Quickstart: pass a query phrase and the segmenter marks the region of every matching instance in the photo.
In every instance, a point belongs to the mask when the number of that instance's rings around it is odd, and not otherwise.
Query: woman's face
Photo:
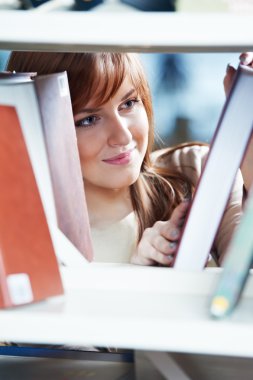
[[[86,189],[94,189],[98,187],[108,189],[121,189],[129,186],[137,180],[147,147],[149,125],[147,115],[143,104],[131,81],[127,77],[123,82],[117,93],[106,103],[100,106],[96,106],[95,99],[91,99],[74,117],[76,128],[78,146],[81,163],[82,173],[85,180]]]

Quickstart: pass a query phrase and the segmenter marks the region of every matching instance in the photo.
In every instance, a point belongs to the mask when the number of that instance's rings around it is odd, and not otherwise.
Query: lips
[[[131,160],[132,155],[134,148],[131,149],[125,152],[119,154],[115,156],[111,157],[107,159],[105,159],[102,161],[109,164],[113,164],[117,165],[122,164],[126,164],[130,162]]]

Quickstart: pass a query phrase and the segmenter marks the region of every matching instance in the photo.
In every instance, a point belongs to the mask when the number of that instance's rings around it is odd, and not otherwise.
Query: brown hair
[[[58,72],[67,71],[74,115],[86,104],[91,96],[96,98],[97,104],[103,104],[117,92],[126,75],[128,74],[143,103],[149,120],[149,144],[143,162],[138,180],[130,187],[130,191],[133,208],[137,216],[139,225],[139,240],[145,228],[152,226],[157,220],[168,220],[173,210],[185,197],[189,198],[193,190],[193,186],[190,180],[181,173],[171,169],[158,167],[151,163],[150,156],[154,141],[154,135],[152,101],[149,86],[142,65],[135,54],[117,53],[60,53],[38,52],[13,52],[10,57],[7,68],[9,71],[24,72],[30,71],[36,72],[40,75]],[[167,150],[165,154],[170,154],[173,150]]]

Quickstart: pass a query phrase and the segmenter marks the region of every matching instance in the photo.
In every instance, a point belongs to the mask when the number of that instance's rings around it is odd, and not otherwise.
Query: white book
[[[226,101],[213,138],[203,172],[200,177],[192,203],[186,219],[175,260],[174,269],[179,270],[199,271],[204,268],[219,226],[232,189],[236,174],[239,168],[246,150],[252,132],[253,118],[253,108],[251,103],[253,94],[253,69],[240,65],[237,71],[236,77],[229,95]]]

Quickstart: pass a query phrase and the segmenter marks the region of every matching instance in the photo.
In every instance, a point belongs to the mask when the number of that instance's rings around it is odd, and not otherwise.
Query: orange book
[[[4,308],[38,301],[51,296],[60,295],[64,292],[57,261],[42,203],[19,120],[14,106],[0,105],[0,181],[1,185],[0,198],[0,307]]]

